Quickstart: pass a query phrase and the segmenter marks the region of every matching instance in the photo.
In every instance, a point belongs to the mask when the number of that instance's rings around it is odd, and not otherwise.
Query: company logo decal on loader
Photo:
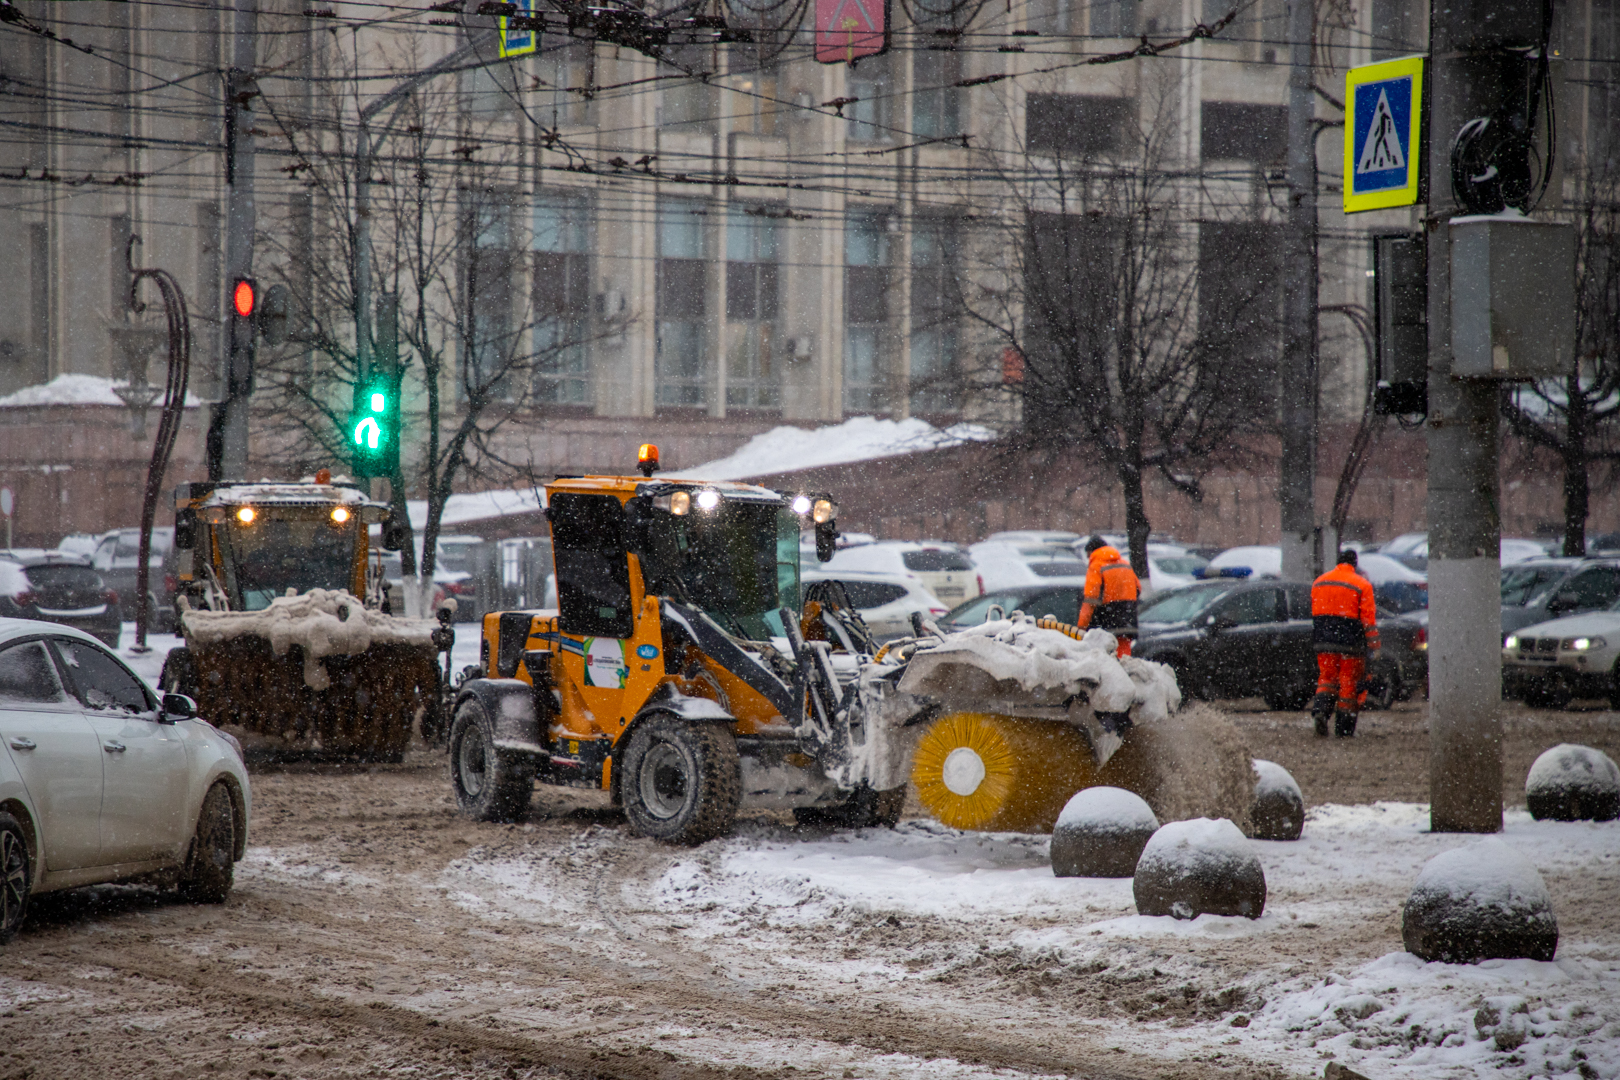
[[[619,639],[587,638],[583,643],[585,679],[586,686],[620,689],[625,687],[629,669],[625,653],[627,643]]]

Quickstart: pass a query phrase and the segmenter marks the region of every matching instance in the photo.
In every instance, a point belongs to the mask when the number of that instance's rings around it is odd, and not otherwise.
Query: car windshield
[[[1547,566],[1525,567],[1521,566],[1503,569],[1501,583],[1501,604],[1508,606],[1525,606],[1534,598],[1565,577],[1569,571],[1564,566]]]
[[[221,544],[227,589],[241,610],[261,610],[268,607],[272,598],[284,595],[290,587],[300,593],[316,588],[343,590],[350,589],[356,540],[355,520],[337,526],[323,515],[319,518],[292,519],[263,516],[246,527],[235,520],[214,531]]]
[[[1208,563],[1207,561],[1196,556],[1164,556],[1155,557],[1154,561],[1160,570],[1167,573],[1183,575],[1192,575]]]
[[[1139,622],[1176,623],[1192,620],[1231,590],[1232,583],[1206,586],[1197,586],[1165,593],[1142,609],[1138,617]]]
[[[652,527],[660,533],[650,567],[654,591],[671,593],[706,611],[726,630],[753,641],[786,634],[778,610],[784,606],[796,612],[800,605],[800,520],[791,510],[769,503],[724,499],[716,510],[695,512],[682,516],[660,515]]]
[[[953,572],[972,571],[975,567],[966,557],[957,551],[945,549],[925,549],[902,552],[902,560],[907,570],[918,572]]]

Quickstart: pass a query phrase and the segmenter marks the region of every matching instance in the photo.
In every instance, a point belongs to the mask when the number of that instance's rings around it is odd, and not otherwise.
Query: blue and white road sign
[[[1346,213],[1414,204],[1418,200],[1421,174],[1423,57],[1409,57],[1350,69],[1347,75],[1347,114],[1344,168],[1344,209]]]

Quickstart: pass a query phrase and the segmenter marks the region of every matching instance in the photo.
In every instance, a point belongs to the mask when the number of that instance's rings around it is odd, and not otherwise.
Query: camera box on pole
[[[1465,378],[1522,380],[1568,375],[1573,356],[1575,329],[1575,236],[1571,225],[1502,216],[1454,218],[1449,224],[1453,360],[1452,375]]]

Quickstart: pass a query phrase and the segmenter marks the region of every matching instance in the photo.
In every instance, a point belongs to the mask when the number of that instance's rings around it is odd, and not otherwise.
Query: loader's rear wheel
[[[517,818],[526,810],[533,792],[536,769],[533,759],[526,755],[499,751],[494,744],[494,725],[481,703],[470,698],[457,709],[451,731],[449,750],[452,783],[461,812],[482,821],[508,821]]]
[[[733,823],[741,794],[740,758],[731,729],[718,723],[683,721],[669,715],[657,715],[636,728],[625,751],[619,787],[627,817],[636,833],[672,843],[696,844],[727,832]]]
[[[846,803],[836,806],[794,808],[793,813],[798,824],[808,826],[843,828],[894,827],[900,819],[908,789],[904,786],[884,791],[862,788]]]

